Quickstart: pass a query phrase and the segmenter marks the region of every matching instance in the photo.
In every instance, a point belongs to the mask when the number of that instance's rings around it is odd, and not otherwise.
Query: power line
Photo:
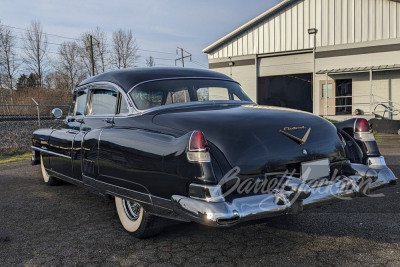
[[[161,51],[157,51],[142,49],[136,49],[138,50],[148,52],[159,53],[164,54],[168,54],[175,55],[175,53],[165,52]]]
[[[162,51],[152,50],[142,49],[138,48],[137,50],[148,52],[156,53],[165,54],[175,55],[175,53]],[[63,36],[55,34],[47,33],[45,33],[46,35],[51,36],[67,39],[79,41],[81,41],[81,39],[70,37]],[[2,26],[20,30],[32,33],[33,32],[29,30],[8,25],[2,24]],[[63,44],[47,42],[48,44],[61,45]],[[26,38],[15,36],[17,38],[26,40]]]
[[[51,36],[67,39],[76,40],[80,41],[78,40],[80,39],[69,37],[53,34],[46,33],[46,35]],[[27,29],[21,28],[20,28],[8,25],[3,24],[1,25],[7,27],[20,30],[32,33],[33,32]]]
[[[208,67],[204,65],[200,62],[195,60],[192,60],[192,54],[178,47],[181,51],[181,57],[177,59],[152,57],[156,60],[169,61],[175,61],[175,65],[177,60],[178,61],[182,61],[182,65],[184,66],[184,59],[190,57],[191,61],[190,62],[204,68],[208,69]],[[151,50],[138,48],[137,50],[151,53],[155,53],[169,55],[175,55],[175,53],[168,52],[155,50]],[[61,38],[78,41],[81,41],[81,39],[70,37],[49,33],[44,33],[48,36],[51,36]],[[12,26],[3,24],[0,24],[3,26],[14,29],[26,32],[28,32],[32,33],[33,31],[26,29]],[[55,45],[59,46],[63,45],[63,44],[52,42],[47,42],[49,41],[43,42],[42,40],[42,43],[51,45]],[[59,52],[50,50],[45,51],[45,52],[50,54],[61,55]],[[26,37],[13,35],[18,39],[24,40],[28,40]],[[24,50],[26,48],[14,46],[15,48]],[[159,65],[164,65],[166,64],[156,64]],[[185,52],[188,55],[184,55]],[[145,61],[141,63],[145,64]],[[167,66],[171,66],[173,65],[165,65]]]
[[[192,59],[192,63],[193,63],[204,68],[208,69],[208,67],[197,61],[193,60]]]

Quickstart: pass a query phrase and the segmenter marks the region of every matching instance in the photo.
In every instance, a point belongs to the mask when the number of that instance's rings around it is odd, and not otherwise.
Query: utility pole
[[[179,58],[175,60],[175,67],[177,61],[181,61],[182,63],[182,67],[186,67],[184,65],[184,59],[186,58],[190,58],[190,61],[192,61],[192,54],[184,50],[183,48],[177,47],[177,56],[178,54],[178,50],[180,50],[180,56]]]
[[[95,76],[95,66],[94,57],[93,42],[93,38],[97,43],[98,46],[100,42],[96,39],[90,34],[89,35],[89,46],[87,48],[90,52],[91,64],[92,76]]]

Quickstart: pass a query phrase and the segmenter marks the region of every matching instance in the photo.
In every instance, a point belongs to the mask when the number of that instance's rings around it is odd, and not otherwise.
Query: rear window
[[[167,80],[151,82],[143,84],[133,90],[130,94],[136,106],[140,110],[144,110],[160,106],[191,102],[212,101],[251,101],[238,84],[234,82],[217,80],[193,79],[182,79],[180,80]]]

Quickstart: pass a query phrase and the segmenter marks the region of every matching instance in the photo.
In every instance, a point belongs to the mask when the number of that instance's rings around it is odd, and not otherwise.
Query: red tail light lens
[[[208,149],[208,145],[204,135],[203,132],[199,131],[194,131],[191,136],[189,144],[189,151],[203,151]]]
[[[371,130],[370,126],[367,120],[365,119],[357,119],[355,125],[354,129],[356,133],[363,132],[370,132]]]

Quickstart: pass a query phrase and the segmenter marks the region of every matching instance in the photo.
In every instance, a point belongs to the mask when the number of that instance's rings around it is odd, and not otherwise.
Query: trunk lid
[[[293,170],[300,172],[300,163],[302,162],[328,158],[332,162],[344,160],[345,154],[343,147],[337,135],[336,127],[326,120],[312,114],[300,111],[282,108],[253,105],[212,105],[207,107],[203,105],[198,107],[164,110],[154,116],[153,121],[156,124],[180,130],[186,132],[197,130],[203,131],[207,140],[220,149],[231,166],[240,168],[240,173],[248,175]],[[303,137],[305,142],[301,143]]]

